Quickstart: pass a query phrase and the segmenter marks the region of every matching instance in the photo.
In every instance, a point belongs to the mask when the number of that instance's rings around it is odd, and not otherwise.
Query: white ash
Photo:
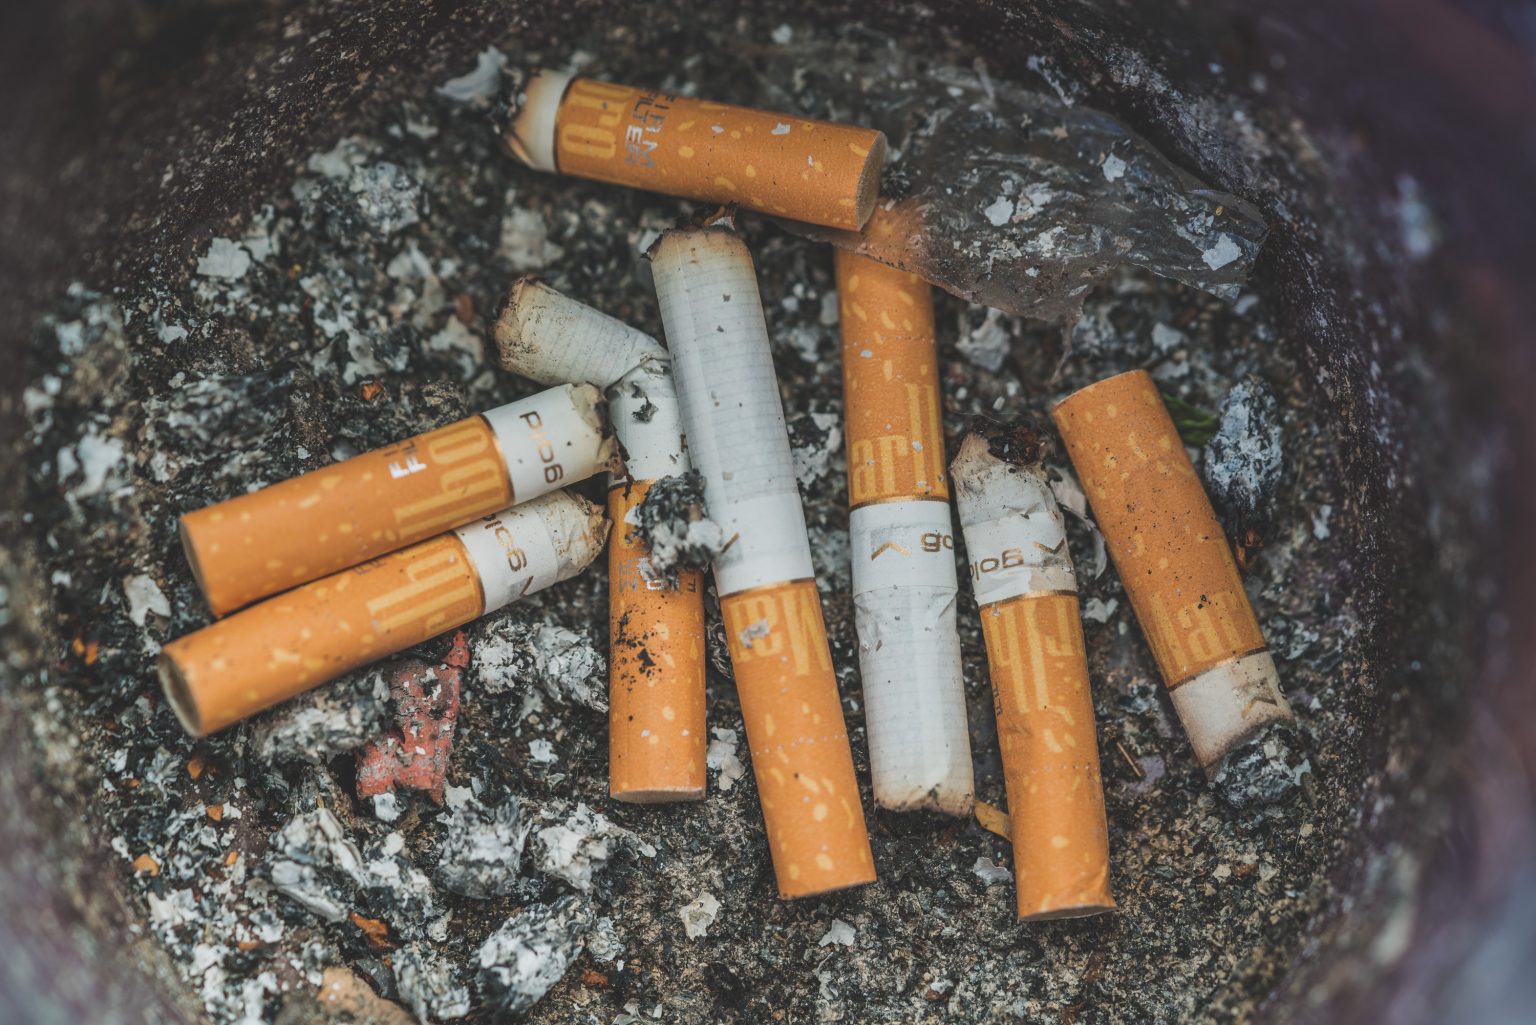
[[[435,895],[430,880],[405,857],[403,837],[395,832],[370,845],[364,855],[334,813],[323,806],[295,816],[273,839],[269,876],[274,888],[323,920],[335,923],[346,919],[349,912],[361,906],[377,917],[387,917],[390,927],[400,936],[411,939],[433,932],[437,915]]]
[[[355,169],[349,178],[348,187],[363,221],[377,237],[386,237],[419,222],[422,199],[421,185],[396,164],[385,161]]]
[[[558,705],[577,705],[599,712],[607,712],[607,665],[605,656],[596,648],[591,638],[563,626],[548,623],[531,626],[512,613],[487,623],[474,647],[472,663],[476,668],[481,685],[488,693],[501,694],[532,685]]]
[[[655,855],[655,849],[632,833],[617,826],[584,803],[578,803],[573,813],[538,830],[533,846],[534,865],[542,874],[562,880],[583,893],[592,891],[595,881],[615,855],[627,848],[649,857]]]
[[[801,487],[808,488],[831,472],[842,450],[842,429],[839,415],[826,412],[808,412],[794,417],[789,421],[788,428],[796,477]]]
[[[479,951],[479,984],[494,1005],[503,1013],[518,1014],[532,1007],[559,981],[582,952],[586,935],[593,923],[593,915],[587,901],[568,895],[550,904],[533,904],[508,920],[485,940]]]
[[[429,349],[453,355],[459,365],[460,380],[472,380],[485,364],[484,343],[481,337],[472,331],[457,317],[450,317],[441,329],[431,336],[426,343]]]
[[[1324,503],[1319,506],[1312,516],[1311,521],[1312,536],[1317,540],[1326,540],[1331,534],[1329,523],[1333,509],[1331,504]]]
[[[1188,342],[1187,336],[1181,331],[1159,321],[1152,327],[1151,338],[1154,347],[1160,354],[1168,355],[1185,346]]]
[[[198,259],[197,272],[201,276],[232,281],[242,278],[252,265],[252,256],[241,244],[228,238],[217,237],[211,240],[207,253]]]
[[[1278,402],[1273,392],[1257,376],[1249,375],[1233,387],[1223,402],[1220,411],[1220,427],[1206,447],[1202,466],[1203,476],[1214,504],[1223,514],[1229,528],[1236,531],[1247,525],[1263,522],[1283,470],[1283,454]]]
[[[686,937],[696,939],[705,937],[709,927],[713,924],[721,906],[720,901],[707,891],[702,893],[679,911]]]
[[[558,755],[551,741],[544,738],[536,738],[528,743],[529,757],[536,764],[551,765],[558,761]]]
[[[818,942],[818,946],[825,947],[831,945],[853,946],[856,939],[856,931],[854,927],[843,920],[834,918],[827,929]]]
[[[1411,175],[1401,174],[1396,181],[1398,195],[1396,209],[1401,245],[1404,251],[1411,259],[1422,260],[1430,256],[1440,243],[1443,232],[1433,210],[1426,203],[1421,186]]]
[[[462,1017],[471,1010],[469,989],[456,980],[451,965],[432,948],[423,944],[412,944],[393,952],[392,959],[396,986],[401,1000],[410,1007],[422,1023]]]
[[[296,815],[273,839],[274,860],[270,863],[269,876],[274,887],[324,921],[343,922],[352,904],[353,891],[367,883],[368,876],[361,853],[332,811],[318,807],[313,811]]]
[[[1085,620],[1100,623],[1106,623],[1118,607],[1118,599],[1112,598],[1107,601],[1097,597],[1092,597],[1082,604],[1082,615]]]
[[[973,305],[961,314],[958,340],[956,346],[973,364],[994,373],[1001,370],[1011,350],[1013,333],[1009,326],[1012,320],[1000,311]],[[978,314],[982,318],[977,322]]]
[[[1231,236],[1221,233],[1216,243],[1203,251],[1202,256],[1205,263],[1210,269],[1215,270],[1222,268],[1244,256],[1244,251]]]
[[[1013,877],[1011,871],[1006,867],[995,864],[989,857],[978,857],[971,870],[984,884],[989,886],[998,883],[1011,881]]]
[[[434,876],[436,883],[445,889],[464,896],[482,899],[510,894],[516,886],[520,860],[532,824],[524,822],[518,802],[510,793],[497,794],[492,800],[478,800],[468,788],[449,787],[447,793],[448,814],[440,820],[446,827]]]
[[[143,628],[148,617],[152,613],[162,618],[169,618],[171,611],[169,602],[154,579],[145,574],[137,574],[124,579],[123,584],[124,593],[129,606],[128,615],[135,626]]]
[[[983,210],[983,214],[994,227],[1000,227],[1008,223],[1012,219],[1014,212],[1014,203],[1012,199],[1006,196],[1000,196]]]
[[[61,484],[78,472],[81,478],[80,483],[69,489],[68,494],[72,500],[95,496],[108,489],[115,490],[123,480],[125,445],[120,439],[100,434],[94,429],[84,435],[73,449],[65,448],[60,450],[58,460],[58,477]]]
[[[436,89],[437,94],[457,103],[481,105],[492,100],[499,91],[503,69],[508,58],[494,46],[489,46],[477,55],[475,68],[465,74],[448,80]]]
[[[341,753],[354,750],[375,737],[391,722],[393,714],[388,675],[392,662],[357,670],[289,701],[254,720],[252,731],[252,754],[259,760],[274,764],[302,762],[320,764]]]
[[[498,254],[511,263],[514,270],[520,271],[537,270],[557,263],[564,254],[563,248],[550,241],[548,225],[543,214],[535,210],[514,206],[515,192],[509,192],[507,197],[508,211],[502,220]]]
[[[373,814],[380,822],[392,823],[398,820],[403,810],[400,799],[394,790],[389,790],[373,795],[371,799]]]
[[[711,731],[713,736],[709,742],[706,754],[706,763],[708,768],[716,770],[719,774],[717,784],[720,791],[728,793],[745,774],[746,770],[738,754],[738,734],[734,729],[715,727]]]
[[[709,518],[703,495],[703,478],[695,469],[686,473],[662,477],[653,482],[644,500],[626,515],[626,524],[648,548],[648,554],[640,563],[641,575],[649,581],[664,581],[675,588],[680,572],[687,569],[705,570],[730,542],[719,524]]]
[[[596,919],[586,938],[587,953],[599,963],[612,963],[622,957],[625,951],[625,946],[618,934],[612,918],[605,916]]]
[[[330,150],[313,152],[306,160],[307,171],[332,179],[347,179],[354,169],[367,162],[378,146],[373,141],[359,136],[349,136],[340,140]]]

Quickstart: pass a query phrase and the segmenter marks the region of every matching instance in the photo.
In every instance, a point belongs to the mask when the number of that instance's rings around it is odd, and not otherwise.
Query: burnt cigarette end
[[[1026,417],[1008,421],[999,421],[984,417],[974,417],[968,430],[986,442],[988,450],[994,457],[1011,465],[1038,470],[1050,450],[1049,440],[1036,422]]]
[[[705,571],[722,552],[726,539],[723,529],[709,518],[705,502],[703,477],[696,469],[685,473],[658,478],[650,486],[644,499],[635,508],[625,529],[650,552],[641,567],[649,578],[662,580],[672,590],[678,586],[680,575],[689,571]]]
[[[1291,722],[1279,720],[1267,723],[1251,735],[1233,746],[1226,755],[1208,768],[1207,775],[1217,794],[1232,807],[1239,810],[1274,804],[1287,800],[1302,784],[1302,779],[1311,772],[1310,761],[1304,756],[1299,736]]]

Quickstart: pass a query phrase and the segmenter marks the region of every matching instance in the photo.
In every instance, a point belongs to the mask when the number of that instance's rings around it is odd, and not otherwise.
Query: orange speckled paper
[[[1053,415],[1115,564],[1166,683],[1171,689],[1214,667],[1266,647],[1222,528],[1151,376],[1139,370],[1112,377],[1078,391],[1056,406]]]
[[[702,799],[706,789],[705,653],[701,574],[697,571],[681,571],[677,589],[647,583],[638,566],[648,553],[643,543],[631,537],[625,515],[644,500],[652,481],[614,486],[608,496],[610,518],[615,525],[608,549],[610,584],[610,712],[609,716],[610,794],[617,799],[642,803]]]
[[[179,705],[192,711],[187,726],[196,736],[212,733],[360,666],[423,641],[478,617],[483,603],[481,584],[463,544],[453,534],[445,534],[277,596],[166,645],[162,653],[162,667],[168,667],[168,686],[179,691]]]
[[[949,495],[941,420],[931,287],[919,277],[843,250],[834,251],[839,296],[850,493],[850,506],[894,499],[946,499]]]
[[[1115,907],[1108,880],[1108,838],[1093,711],[1077,597],[1070,593],[1024,594],[981,608],[981,618],[994,694],[1000,752],[1003,760],[1017,888],[1017,911],[1020,919],[1045,919],[1095,914]]]
[[[263,597],[315,580],[512,505],[512,483],[490,425],[477,416],[185,515],[180,522],[184,547],[214,614],[221,615]]]
[[[874,881],[876,875],[815,583],[804,579],[721,597],[721,608],[780,895],[787,898],[808,896]]]
[[[737,203],[760,211],[826,226],[859,229],[874,202],[887,144],[882,134],[870,129],[801,118],[579,78],[570,82],[556,117],[555,157],[559,172],[711,203]]]

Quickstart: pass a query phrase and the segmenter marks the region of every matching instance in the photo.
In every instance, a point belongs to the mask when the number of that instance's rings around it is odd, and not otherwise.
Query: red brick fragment
[[[363,747],[358,754],[357,794],[362,799],[404,787],[428,792],[433,801],[441,805],[460,704],[461,671],[470,664],[466,635],[460,630],[454,634],[449,653],[440,665],[433,666],[418,660],[401,660],[391,674],[390,686],[396,709],[397,726]]]

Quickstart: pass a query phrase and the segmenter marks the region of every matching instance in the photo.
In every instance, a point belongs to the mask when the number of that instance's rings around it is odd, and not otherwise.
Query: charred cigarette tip
[[[1040,466],[1050,449],[1048,438],[1035,421],[1026,417],[1004,422],[987,417],[975,417],[971,421],[965,443],[976,437],[976,445],[984,445],[992,456],[1011,465],[1034,468]],[[969,458],[974,459],[980,455],[973,449]]]
[[[1219,796],[1235,809],[1242,810],[1250,807],[1277,803],[1301,786],[1303,777],[1311,772],[1310,762],[1302,752],[1299,736],[1292,722],[1282,720],[1268,722],[1231,747],[1225,756],[1207,768],[1207,776]]]
[[[493,335],[497,344],[500,364],[504,370],[518,371],[518,354],[523,345],[522,313],[527,295],[543,287],[535,276],[529,275],[518,278],[510,288],[493,329]]]

